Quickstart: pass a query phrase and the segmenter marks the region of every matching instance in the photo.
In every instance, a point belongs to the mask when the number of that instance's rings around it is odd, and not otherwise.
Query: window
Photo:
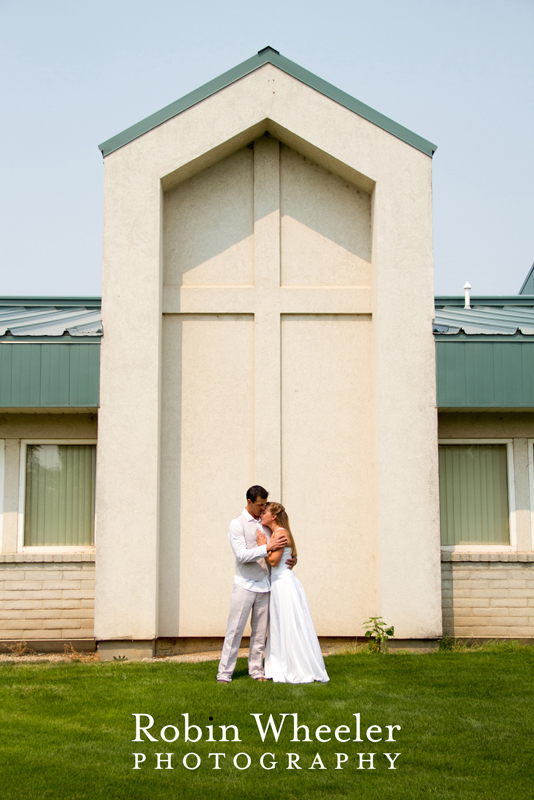
[[[95,489],[96,446],[91,444],[37,443],[23,443],[21,463],[21,474],[23,510],[22,531],[23,547],[85,547],[93,545]]]
[[[441,537],[443,546],[472,545],[511,545],[511,494],[508,489],[511,484],[511,445],[504,443],[456,443],[439,445],[439,455]]]

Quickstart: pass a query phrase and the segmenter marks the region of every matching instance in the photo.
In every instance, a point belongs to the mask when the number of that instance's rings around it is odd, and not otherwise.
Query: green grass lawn
[[[296,686],[252,682],[246,675],[246,662],[240,659],[233,682],[223,687],[215,682],[217,662],[195,664],[157,663],[8,663],[0,666],[1,718],[0,797],[4,800],[15,798],[104,798],[112,800],[119,798],[259,798],[404,798],[497,798],[529,797],[533,794],[534,647],[409,655],[361,654],[329,657],[326,661],[331,683]],[[283,714],[298,714],[298,723],[309,726],[311,742],[293,742],[293,716],[286,717],[277,743],[269,733],[263,743],[253,713],[265,723],[271,713],[278,727]],[[135,714],[150,714],[155,720],[150,731],[159,742],[135,742]],[[201,729],[202,737],[197,743],[184,741],[184,714]],[[221,741],[221,725],[236,725],[241,742]],[[160,731],[165,726],[177,726],[180,738],[173,742],[162,741]],[[156,753],[172,753],[172,769],[156,769]],[[247,753],[251,760],[249,769],[238,770],[232,761],[237,753]],[[383,741],[372,743],[364,735],[372,725],[382,727]],[[374,770],[359,768],[359,753],[374,753]],[[185,753],[198,754],[199,768],[187,770],[182,763]],[[288,769],[288,753],[297,753],[301,769]],[[133,770],[135,751],[147,757],[139,770]],[[362,742],[355,742],[356,713],[360,714]],[[389,743],[386,726],[401,725]],[[400,754],[391,770],[385,754]],[[347,756],[340,770],[336,770],[337,752]],[[263,769],[258,760],[264,752],[266,768],[276,761],[275,769]],[[318,734],[329,743],[316,740],[317,726],[329,726]],[[212,753],[222,753],[217,771]],[[170,740],[175,732],[169,727],[163,734]],[[238,766],[246,766],[246,756],[239,756]],[[198,758],[192,754],[187,762],[193,767]],[[209,725],[213,726],[213,742],[209,742]]]

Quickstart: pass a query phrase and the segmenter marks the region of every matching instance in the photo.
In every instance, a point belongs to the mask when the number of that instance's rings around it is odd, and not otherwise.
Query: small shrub
[[[394,626],[387,627],[386,624],[381,617],[372,617],[364,624],[367,629],[365,635],[368,638],[372,638],[375,640],[369,644],[369,652],[388,652],[388,644],[387,644],[389,637],[394,635]]]

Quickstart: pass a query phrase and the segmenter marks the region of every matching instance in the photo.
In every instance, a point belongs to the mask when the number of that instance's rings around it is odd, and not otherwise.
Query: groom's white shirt
[[[260,522],[253,517],[245,508],[239,517],[231,521],[228,534],[231,546],[235,556],[235,568],[234,583],[250,591],[257,592],[269,592],[271,588],[269,569],[267,563],[261,560],[268,556],[266,545],[258,546],[256,542],[256,531],[262,531],[270,538],[270,530],[262,527]]]

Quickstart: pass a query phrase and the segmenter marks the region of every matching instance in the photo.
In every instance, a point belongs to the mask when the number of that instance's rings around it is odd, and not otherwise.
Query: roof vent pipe
[[[471,309],[470,300],[470,295],[471,285],[467,281],[464,286],[465,302],[464,309]]]

